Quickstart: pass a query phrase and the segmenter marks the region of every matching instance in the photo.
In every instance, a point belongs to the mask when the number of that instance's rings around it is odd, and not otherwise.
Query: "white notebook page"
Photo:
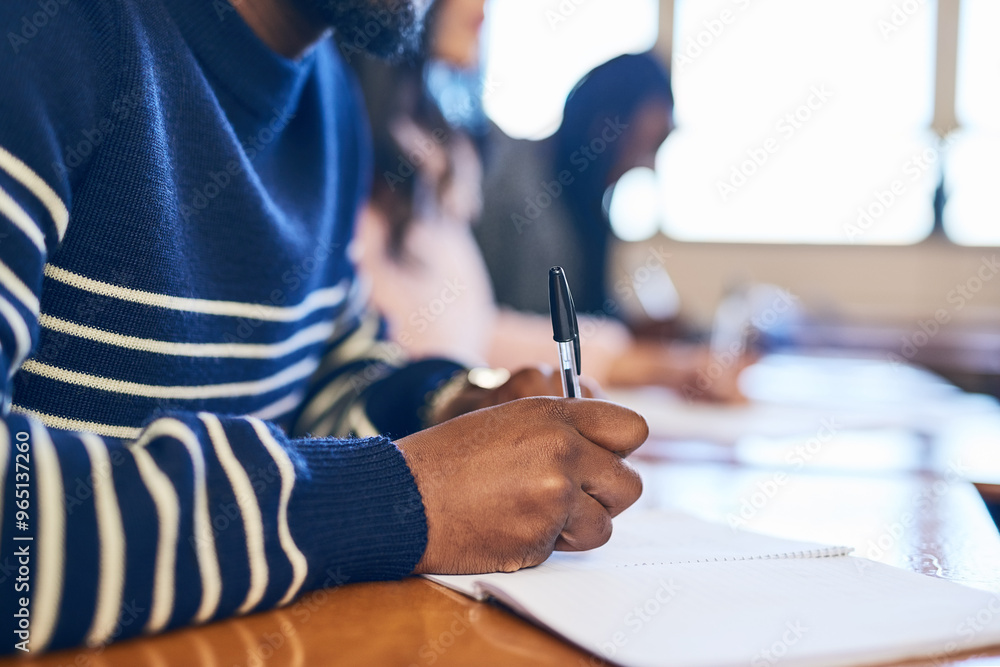
[[[558,554],[539,567],[515,573],[429,578],[471,595],[495,597],[523,615],[610,662],[633,667],[723,665],[838,665],[871,664],[908,658],[931,658],[1000,643],[1000,596],[841,554],[847,551],[733,531],[729,528],[675,515],[643,513],[623,521],[610,545],[586,554]],[[672,541],[673,546],[654,554],[657,542]],[[628,557],[629,543],[637,547],[633,557]]]
[[[611,540],[600,548],[584,552],[555,552],[544,564],[517,574],[531,573],[531,578],[553,572],[591,570],[602,571],[656,564],[674,564],[738,560],[833,556],[846,555],[853,550],[848,547],[836,547],[784,539],[733,529],[724,525],[708,522],[686,514],[647,510],[627,512],[616,519]],[[470,595],[476,595],[477,585],[509,578],[507,573],[480,575],[432,575],[427,578]]]

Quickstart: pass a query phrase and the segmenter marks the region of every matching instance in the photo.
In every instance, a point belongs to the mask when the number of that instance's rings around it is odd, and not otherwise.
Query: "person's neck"
[[[287,58],[296,59],[301,58],[306,52],[329,32],[329,28],[323,27],[321,23],[306,14],[296,6],[292,0],[240,0],[232,3],[238,13],[260,39],[275,52]]]

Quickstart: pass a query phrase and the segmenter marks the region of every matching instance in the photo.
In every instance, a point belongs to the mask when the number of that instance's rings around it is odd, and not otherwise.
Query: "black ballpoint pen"
[[[549,274],[549,301],[553,330],[553,337],[558,346],[560,368],[565,398],[576,398],[582,396],[579,383],[579,375],[581,368],[581,357],[578,324],[575,308],[565,273],[561,267],[552,267]]]

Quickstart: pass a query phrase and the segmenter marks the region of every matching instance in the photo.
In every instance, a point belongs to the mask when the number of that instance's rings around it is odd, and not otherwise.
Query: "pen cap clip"
[[[553,330],[553,339],[558,342],[574,342],[578,347],[578,326],[575,308],[565,273],[561,267],[552,267],[549,274],[549,301]]]

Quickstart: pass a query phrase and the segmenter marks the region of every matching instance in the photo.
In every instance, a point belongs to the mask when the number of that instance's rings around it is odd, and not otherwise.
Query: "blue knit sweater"
[[[332,583],[403,577],[413,570],[427,543],[422,500],[402,455],[389,438],[418,430],[425,395],[461,368],[444,360],[406,365],[379,337],[379,321],[367,315],[345,252],[367,169],[366,135],[351,81],[332,44],[321,44],[298,63],[279,57],[263,45],[227,3],[204,0],[3,0],[0,8],[0,255],[0,370],[3,374],[0,468],[0,653],[99,643],[285,604],[301,592]]]

